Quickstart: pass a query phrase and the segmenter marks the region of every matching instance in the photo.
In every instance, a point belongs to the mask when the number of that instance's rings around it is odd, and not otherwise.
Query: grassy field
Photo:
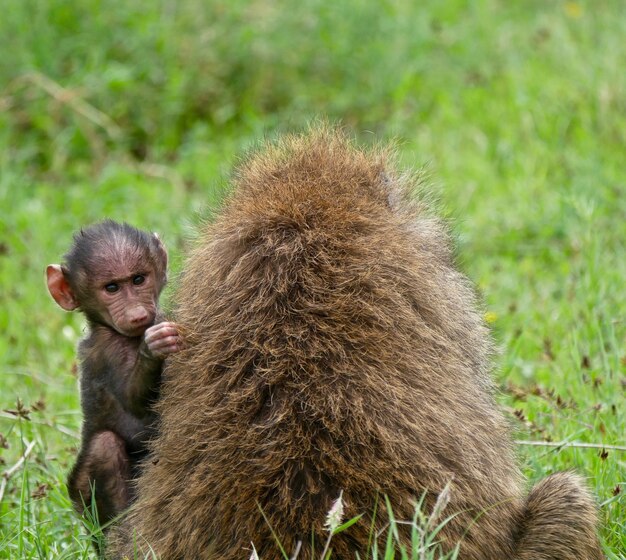
[[[519,458],[531,482],[559,469],[576,469],[586,477],[600,504],[603,541],[608,559],[626,559],[626,452],[613,447],[626,445],[626,22],[622,1],[430,1],[241,0],[133,2],[113,0],[104,6],[94,0],[5,0],[0,21],[0,474],[0,558],[88,558],[92,552],[66,497],[65,476],[75,454],[80,421],[74,350],[83,328],[80,316],[62,312],[49,297],[43,281],[45,265],[59,260],[79,226],[107,217],[159,231],[168,246],[176,272],[198,222],[218,203],[235,157],[264,135],[299,129],[317,115],[340,121],[364,143],[396,138],[403,165],[426,169],[440,212],[448,218],[458,241],[459,263],[480,288],[500,352],[494,371],[518,441],[589,442],[600,448],[519,445]]]

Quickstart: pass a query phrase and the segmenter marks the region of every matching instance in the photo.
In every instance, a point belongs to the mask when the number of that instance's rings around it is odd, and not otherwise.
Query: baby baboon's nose
[[[136,307],[128,311],[129,322],[134,325],[140,325],[147,321],[149,316],[147,310],[142,307]]]

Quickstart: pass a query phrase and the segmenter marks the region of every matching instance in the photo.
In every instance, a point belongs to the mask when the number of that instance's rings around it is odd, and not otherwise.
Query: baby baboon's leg
[[[130,464],[123,439],[112,431],[104,431],[95,435],[80,454],[68,480],[69,493],[76,509],[80,513],[92,511],[92,494],[95,498],[98,522],[102,525],[114,518],[129,506],[131,497],[129,482],[131,475]]]

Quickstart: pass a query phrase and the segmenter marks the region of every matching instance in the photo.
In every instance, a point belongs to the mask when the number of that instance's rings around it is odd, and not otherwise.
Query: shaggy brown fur
[[[300,560],[318,558],[326,538],[325,515],[342,489],[348,518],[365,512],[361,522],[333,538],[334,558],[347,559],[365,555],[376,494],[388,496],[397,519],[412,519],[416,499],[426,492],[425,509],[432,508],[439,493],[451,482],[451,496],[443,516],[457,514],[439,533],[445,551],[460,541],[463,560],[600,559],[593,502],[576,476],[559,474],[542,482],[524,503],[521,476],[515,464],[507,425],[493,401],[489,370],[490,342],[467,279],[454,269],[445,229],[415,200],[413,179],[395,174],[384,151],[361,151],[337,132],[323,128],[302,136],[288,137],[244,161],[236,176],[233,194],[188,261],[179,291],[177,321],[193,336],[188,349],[170,358],[161,400],[162,432],[154,447],[157,463],[148,465],[139,482],[137,505],[118,533],[122,552],[132,554],[131,541],[147,552],[147,542],[162,559],[237,559],[249,557],[252,542],[263,560],[281,557],[269,526],[290,553],[301,540]],[[375,527],[381,529],[387,517],[380,505]]]

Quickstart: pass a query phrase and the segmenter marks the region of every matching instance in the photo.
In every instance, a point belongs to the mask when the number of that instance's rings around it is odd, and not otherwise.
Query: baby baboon
[[[326,513],[342,490],[348,518],[364,513],[358,524],[332,538],[333,559],[365,558],[371,533],[383,529],[387,516],[380,497],[376,519],[372,520],[377,497],[387,496],[396,519],[413,519],[416,500],[425,495],[424,510],[432,509],[441,491],[450,483],[450,500],[443,516],[454,515],[438,534],[443,552],[459,543],[462,560],[596,560],[602,557],[595,532],[596,514],[592,499],[576,475],[560,473],[544,480],[524,499],[522,478],[515,463],[508,426],[494,403],[489,375],[490,341],[467,279],[454,268],[445,228],[415,198],[415,181],[389,167],[386,151],[362,151],[336,130],[323,127],[302,136],[290,136],[245,160],[234,179],[233,193],[190,257],[178,293],[177,319],[191,335],[190,347],[171,358],[166,368],[160,410],[161,432],[153,447],[159,463],[148,465],[139,480],[137,502],[116,535],[113,555],[133,554],[133,546],[146,551],[148,544],[162,559],[237,559],[249,557],[252,542],[262,560],[281,558],[272,530],[288,553],[301,541],[299,560],[318,558],[327,535],[324,525]]]
[[[175,324],[158,319],[158,298],[166,280],[167,252],[157,235],[144,232],[128,225],[107,220],[78,232],[63,265],[48,265],[47,270],[48,289],[55,301],[68,312],[77,309],[85,314],[88,322],[88,334],[79,344],[81,383],[81,404],[83,415],[81,450],[68,479],[68,490],[77,512],[91,511],[91,498],[94,490],[98,520],[103,525],[129,506],[132,495],[131,479],[137,475],[139,462],[147,453],[146,443],[152,432],[155,418],[151,405],[158,393],[163,359],[178,350],[182,344]]]

